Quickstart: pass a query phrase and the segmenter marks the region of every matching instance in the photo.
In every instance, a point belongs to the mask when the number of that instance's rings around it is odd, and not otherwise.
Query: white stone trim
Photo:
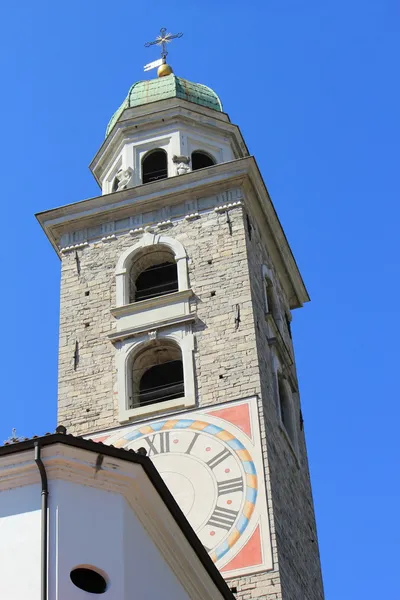
[[[199,218],[200,218],[200,214],[197,212],[189,214],[184,217],[187,221],[195,220]]]
[[[169,218],[168,220],[162,221],[158,223],[157,224],[156,226],[162,229],[164,228],[168,228],[172,226],[173,224],[171,220]]]
[[[243,205],[244,204],[240,201],[238,201],[236,202],[230,203],[217,206],[214,209],[215,212],[225,212],[231,209],[239,207]]]
[[[104,244],[104,242],[112,241],[110,240],[116,239],[116,235],[114,234],[109,235],[104,237],[103,236],[101,240]]]
[[[110,340],[122,339],[128,335],[139,331],[162,326],[189,319],[193,320],[196,316],[190,313],[190,299],[193,294],[192,290],[188,289],[171,293],[156,297],[128,304],[111,309],[111,313],[117,322],[116,332],[113,332],[109,338]]]
[[[177,409],[195,406],[195,389],[193,353],[194,349],[194,336],[190,325],[178,325],[164,330],[156,329],[128,339],[121,341],[116,355],[117,377],[117,386],[119,417],[121,423],[137,418],[141,418],[145,416]],[[184,378],[184,387],[185,393],[184,397],[172,400],[135,408],[129,408],[129,396],[131,372],[131,367],[137,353],[155,337],[160,340],[175,342],[181,349]]]
[[[60,251],[66,248],[73,249],[74,244],[84,242],[87,246],[87,242],[95,242],[112,233],[119,234],[127,233],[134,235],[144,232],[151,231],[165,221],[171,221],[171,225],[184,219],[190,221],[200,217],[202,213],[208,213],[216,206],[222,206],[229,205],[228,209],[235,207],[242,198],[241,189],[237,188],[214,195],[188,199],[173,205],[167,205],[149,212],[138,212],[128,215],[121,219],[109,221],[79,230],[73,230],[62,235],[59,242]]]
[[[102,190],[103,194],[108,193],[112,193],[112,188],[116,175],[120,168],[122,168],[123,162],[122,152],[114,163],[110,168],[106,176],[103,181]]]
[[[178,289],[181,291],[189,289],[189,282],[187,266],[187,255],[184,246],[177,240],[168,236],[146,232],[138,242],[126,250],[120,255],[116,268],[116,307],[124,306],[129,303],[129,268],[136,252],[144,248],[158,244],[166,246],[171,249],[174,255],[177,266],[178,276]]]
[[[61,252],[64,253],[82,248],[89,245],[87,241],[80,243],[71,246],[67,246],[65,247],[60,249]]]

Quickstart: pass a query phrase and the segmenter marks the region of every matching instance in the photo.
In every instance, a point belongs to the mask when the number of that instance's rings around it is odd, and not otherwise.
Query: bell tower
[[[192,83],[175,75],[163,56],[158,78],[135,82],[107,127],[105,140],[89,167],[101,188],[101,195],[38,214],[38,218],[61,261],[58,420],[69,432],[128,449],[145,448],[217,567],[241,599],[322,600],[324,596],[291,329],[292,312],[310,300],[256,162],[249,153],[238,126],[231,123],[216,93],[205,85]]]

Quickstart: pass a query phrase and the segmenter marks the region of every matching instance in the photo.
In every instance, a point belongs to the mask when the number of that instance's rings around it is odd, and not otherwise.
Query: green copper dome
[[[146,80],[137,82],[132,85],[125,100],[112,117],[106,129],[106,138],[124,110],[128,108],[139,106],[166,99],[173,98],[180,98],[208,108],[222,112],[222,104],[217,94],[205,85],[190,82],[171,74],[170,75],[150,80]]]

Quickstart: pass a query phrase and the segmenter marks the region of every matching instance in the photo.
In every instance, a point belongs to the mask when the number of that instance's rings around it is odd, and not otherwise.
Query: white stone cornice
[[[156,330],[167,329],[171,327],[181,326],[192,323],[196,320],[196,316],[194,313],[188,314],[177,317],[173,317],[143,325],[139,325],[135,327],[123,329],[112,333],[108,335],[108,339],[113,343],[123,340],[142,335],[143,333],[147,333],[151,330]]]
[[[173,303],[188,299],[193,295],[193,291],[190,288],[156,297],[124,305],[111,309],[111,313],[115,318],[119,317],[142,312],[155,308],[172,304]]]
[[[245,193],[244,203],[253,213],[267,248],[274,261],[283,287],[290,302],[290,308],[297,308],[310,299],[284,232],[261,175],[254,157],[246,157],[176,177],[169,178],[110,194],[101,196],[41,213],[37,217],[45,232],[58,254],[58,245],[61,234],[75,230],[78,225],[83,228],[98,223],[101,217],[106,223],[111,213],[116,220],[144,211],[150,206],[153,211],[166,206],[189,201],[195,202],[203,197],[228,193],[241,188]],[[230,200],[222,200],[213,205],[229,204]]]

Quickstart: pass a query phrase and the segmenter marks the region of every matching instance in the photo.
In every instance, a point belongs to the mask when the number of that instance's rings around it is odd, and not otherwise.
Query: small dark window
[[[287,314],[288,313],[285,313],[285,317],[287,328],[289,335],[290,338],[292,338],[291,323],[291,322]]]
[[[283,424],[288,432],[289,434],[290,428],[290,408],[286,389],[283,382],[281,378],[278,379],[279,391],[279,398],[281,419]]]
[[[173,360],[159,365],[155,365],[151,367],[145,372],[140,381],[139,390],[139,405],[146,405],[179,398],[184,395],[183,366],[181,360]]]
[[[167,153],[163,150],[159,149],[151,152],[145,156],[142,162],[142,182],[143,184],[166,178],[167,178],[168,174],[167,163]]]
[[[178,291],[178,286],[177,267],[175,263],[166,262],[149,267],[145,270],[137,277],[136,282],[135,301],[138,301],[156,297]]]
[[[70,578],[73,584],[80,589],[86,592],[94,594],[102,594],[106,591],[107,587],[107,583],[105,579],[101,574],[94,570],[90,568],[86,567],[79,567],[72,570],[70,574]]]
[[[249,217],[247,213],[246,216],[246,221],[247,229],[249,240],[251,240],[252,236],[252,225]]]
[[[210,156],[203,152],[196,151],[192,153],[191,158],[192,171],[212,166],[216,163]]]

